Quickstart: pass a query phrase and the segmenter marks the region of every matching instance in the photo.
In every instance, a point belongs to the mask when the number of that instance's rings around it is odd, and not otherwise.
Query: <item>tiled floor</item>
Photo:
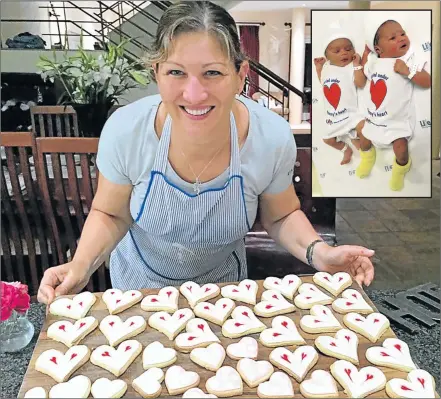
[[[376,270],[376,277],[370,288],[375,289],[405,289],[428,282],[440,284],[440,178],[436,175],[440,170],[440,161],[433,161],[432,198],[428,199],[337,199],[336,233],[338,244],[349,244],[362,245],[375,250],[374,263]]]

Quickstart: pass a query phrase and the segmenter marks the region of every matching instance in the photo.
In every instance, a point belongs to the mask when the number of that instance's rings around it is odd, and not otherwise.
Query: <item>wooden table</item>
[[[21,387],[18,397],[23,397],[28,390],[37,386],[42,386],[48,391],[57,383],[50,377],[35,370],[34,366],[37,358],[44,351],[50,349],[57,349],[64,352],[68,349],[64,344],[55,341],[47,337],[47,328],[55,321],[63,319],[57,316],[48,315],[45,321]],[[125,397],[141,397],[131,386],[132,380],[144,372],[141,353],[120,378],[127,382],[128,387]],[[178,359],[175,365],[181,365],[184,369],[198,372],[201,379],[199,387],[206,393],[205,384],[206,380],[215,374],[197,365],[191,361],[189,355],[178,352]],[[169,340],[165,335],[148,326],[145,331],[132,339],[138,340],[142,345],[143,349],[150,343],[154,341],[160,341],[167,347],[173,347],[174,342]],[[71,378],[77,375],[85,375],[89,377],[92,383],[98,378],[105,377],[112,380],[117,378],[112,374],[88,361],[73,374]],[[359,343],[358,354],[361,368],[370,365],[365,356],[366,350],[372,346],[379,346],[387,338],[396,337],[390,327],[377,343],[373,344],[358,333]],[[310,314],[308,310],[297,309],[294,313],[284,315],[293,319],[301,334],[305,339],[308,345],[314,346],[314,341],[318,334],[309,334],[300,329],[299,322],[303,315]],[[86,345],[92,350],[101,345],[109,343],[98,328],[79,343]],[[92,315],[100,321],[110,313],[101,299],[101,293],[96,293],[97,300],[88,315]],[[312,371],[318,369],[328,370],[337,359],[319,353],[319,359],[317,363],[304,379],[308,379]],[[147,319],[153,313],[143,311],[138,304],[119,314],[124,320],[131,316],[142,315]],[[221,327],[209,322],[210,327],[219,338],[224,347],[241,339],[226,339],[221,333]],[[384,373],[387,380],[397,377],[406,379],[407,373],[383,367],[379,367]],[[268,360],[269,354],[273,349],[265,347],[259,343],[259,349],[258,360]],[[248,398],[257,397],[257,388],[249,388],[244,382],[244,393],[242,397]],[[361,292],[365,300],[375,309],[375,307],[367,296],[357,283],[353,283],[352,288]],[[302,398],[299,389],[299,384],[292,378],[296,398]],[[223,364],[236,368],[237,361],[231,360],[227,355]],[[179,301],[179,308],[189,307],[186,299],[180,294]],[[383,390],[367,397],[387,398],[386,392]],[[157,293],[157,289],[140,290],[146,295]],[[260,318],[265,325],[271,326],[272,318]],[[262,281],[258,281],[259,286],[258,297],[259,302],[263,290]],[[164,381],[161,397],[169,397]],[[303,282],[312,282],[312,276],[301,276]],[[341,385],[337,384],[340,391],[339,397],[348,397],[343,393]],[[344,327],[341,315],[333,312]],[[209,301],[215,303],[220,297],[219,296]],[[236,306],[240,305],[251,306],[237,301]],[[252,334],[254,338],[258,339],[259,334]],[[332,333],[326,333],[323,335],[335,335]],[[293,350],[293,345],[288,349]],[[275,366],[275,371],[279,371]]]

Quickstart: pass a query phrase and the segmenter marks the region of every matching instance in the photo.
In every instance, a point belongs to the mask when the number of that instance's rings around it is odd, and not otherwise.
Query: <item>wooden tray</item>
[[[49,392],[50,388],[57,384],[52,378],[35,370],[34,366],[37,358],[44,351],[50,349],[57,349],[64,352],[68,349],[65,345],[48,338],[46,333],[49,325],[64,318],[48,314],[40,334],[18,396],[22,398],[27,391],[33,387],[42,386]],[[197,365],[190,360],[189,354],[178,352],[176,365],[181,365],[185,370],[198,372],[201,379],[199,386],[206,393],[205,383],[207,379],[216,374]],[[144,372],[141,353],[120,378],[127,382],[128,388],[124,397],[141,397],[131,386],[132,380]],[[131,339],[137,340],[142,344],[143,350],[150,342],[159,341],[167,347],[174,347],[174,342],[169,340],[165,335],[147,325],[146,331]],[[373,344],[358,333],[359,347],[358,351],[360,368],[370,365],[365,356],[366,350],[372,346],[380,346],[386,338],[397,338],[393,331],[389,328],[377,343]],[[112,380],[116,378],[113,374],[95,365],[89,361],[70,376],[83,375],[88,376],[92,383],[103,376]],[[300,319],[304,314],[309,314],[309,310],[298,309],[293,313],[284,315],[294,320],[300,333],[305,339],[308,345],[314,346],[314,341],[318,334],[309,334],[300,329],[299,324]],[[96,347],[109,343],[98,328],[79,343],[86,345],[93,351]],[[110,313],[101,299],[102,293],[96,293],[97,300],[88,314],[94,316],[99,322]],[[319,353],[319,359],[317,363],[304,379],[308,379],[313,370],[322,369],[329,371],[330,367],[337,359]],[[142,315],[147,319],[153,312],[144,312],[138,304],[118,314],[124,320],[131,316]],[[241,340],[225,338],[221,333],[221,327],[209,322],[211,329],[220,338],[222,345],[226,348],[229,344]],[[406,379],[407,373],[384,367],[379,367],[384,373],[388,381],[394,377]],[[259,349],[258,360],[269,360],[269,353],[274,349],[265,347],[259,341]],[[244,381],[244,393],[242,397],[248,398],[257,397],[257,388],[249,388]],[[358,284],[354,282],[351,288],[355,289],[362,293],[365,300],[375,309],[373,304]],[[299,390],[299,384],[291,377],[296,398],[303,398]],[[237,361],[232,360],[227,355],[223,364],[236,368]],[[180,294],[179,299],[179,308],[189,307],[186,299]],[[383,390],[367,397],[387,398],[387,393]],[[141,290],[144,296],[157,293],[158,289]],[[271,327],[272,318],[258,318],[266,325]],[[259,286],[258,297],[259,302],[263,290],[263,281],[258,281]],[[163,388],[161,397],[170,397],[163,381]],[[312,276],[301,276],[302,282],[312,282]],[[338,397],[348,397],[343,392],[342,387],[337,383],[340,391]],[[342,320],[343,316],[333,311],[334,314],[344,327]],[[243,305],[253,308],[253,306],[236,301],[236,306]],[[209,301],[215,303],[220,297],[219,296]],[[258,340],[259,334],[254,334],[250,335]],[[326,333],[323,335],[333,335],[333,333]],[[290,346],[289,349],[293,350],[295,346]],[[219,284],[220,287],[228,284]],[[275,367],[275,371],[280,371]]]

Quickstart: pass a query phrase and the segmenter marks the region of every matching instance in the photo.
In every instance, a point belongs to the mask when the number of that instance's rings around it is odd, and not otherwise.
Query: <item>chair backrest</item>
[[[30,108],[31,113],[32,129],[36,137],[80,137],[77,114],[72,106],[61,106],[34,106]]]
[[[2,279],[9,281],[19,281],[28,284],[31,295],[36,294],[42,276],[47,267],[56,265],[59,261],[55,247],[54,233],[46,222],[41,205],[41,197],[33,163],[31,160],[33,143],[33,135],[29,132],[3,132],[0,134],[2,155],[2,170],[0,174],[1,186],[1,243],[3,270]]]

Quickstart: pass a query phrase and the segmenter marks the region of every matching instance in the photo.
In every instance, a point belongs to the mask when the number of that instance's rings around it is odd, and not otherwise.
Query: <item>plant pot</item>
[[[81,137],[100,137],[100,135],[108,116],[108,113],[112,105],[108,103],[106,104],[72,104],[72,106],[75,110],[77,114],[79,129]]]
[[[6,320],[0,322],[0,352],[18,352],[29,344],[34,334],[34,327],[27,317],[27,311],[24,313],[19,313],[13,310],[10,317]]]

